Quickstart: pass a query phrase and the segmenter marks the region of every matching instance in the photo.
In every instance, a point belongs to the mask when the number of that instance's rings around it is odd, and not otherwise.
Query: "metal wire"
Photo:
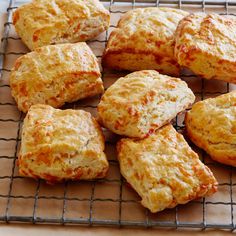
[[[233,189],[236,185],[233,181],[233,168],[231,167],[229,171],[229,182],[219,183],[219,187],[225,186],[229,188],[230,201],[210,201],[204,198],[199,201],[192,201],[192,203],[199,205],[202,209],[202,218],[200,222],[184,222],[180,220],[180,211],[178,207],[172,210],[175,219],[161,220],[157,219],[153,220],[149,211],[145,210],[143,220],[124,220],[125,204],[139,204],[139,200],[129,199],[124,199],[124,189],[127,183],[121,176],[118,178],[108,178],[95,181],[81,181],[81,183],[86,183],[91,187],[91,191],[89,195],[85,197],[72,197],[68,195],[68,186],[70,182],[65,182],[62,196],[54,195],[41,195],[42,181],[39,180],[35,182],[35,191],[33,195],[29,195],[13,194],[13,182],[24,178],[15,174],[16,163],[18,147],[20,142],[20,129],[23,118],[23,114],[17,119],[8,118],[6,119],[0,119],[0,123],[11,122],[17,124],[17,128],[16,137],[5,137],[2,133],[0,136],[0,142],[15,142],[14,155],[4,155],[0,153],[0,166],[3,160],[7,160],[12,161],[11,175],[0,175],[0,183],[5,180],[9,180],[9,188],[7,194],[0,194],[0,199],[6,199],[6,203],[4,213],[0,217],[0,221],[5,222],[18,222],[45,223],[49,224],[53,223],[60,224],[73,224],[96,225],[128,226],[149,227],[192,228],[197,228],[201,229],[214,228],[235,230],[236,226],[234,222],[234,207],[236,204],[233,198]],[[109,0],[105,0],[111,14],[122,14],[126,12],[118,9],[119,3],[128,4],[130,9],[141,6],[145,7],[152,6],[169,6],[181,9],[199,7],[204,13],[211,7],[218,7],[223,9],[221,14],[235,14],[236,1],[221,0],[216,2],[209,0],[145,0],[125,0],[121,1]],[[19,3],[15,0],[9,0],[9,5],[7,9],[7,18],[4,24],[4,33],[1,39],[0,60],[0,89],[9,89],[9,85],[2,83],[1,78],[9,75],[10,69],[5,67],[5,60],[8,56],[15,55],[19,56],[25,54],[25,52],[8,51],[8,40],[19,41],[21,38],[10,35],[11,27],[13,27],[11,20],[12,12],[18,7]],[[94,206],[96,202],[118,203],[117,216],[116,220],[107,218],[102,220],[96,218]],[[216,223],[208,223],[206,210],[208,205],[217,206],[230,206],[230,211],[225,213],[230,216],[230,223],[222,222],[220,218]],[[62,207],[60,216],[38,217],[39,203],[41,199],[48,201],[62,201]],[[12,215],[10,212],[12,205],[12,201],[17,199],[26,199],[33,201],[31,212],[32,214],[25,216]],[[96,183],[104,184],[111,183],[119,185],[119,191],[117,198],[99,197],[95,197],[95,191],[100,188]],[[88,217],[67,217],[68,207],[71,201],[75,201],[79,203],[85,203],[89,204]],[[195,92],[202,100],[207,96],[213,96],[221,94],[223,92],[213,92],[205,91],[205,82],[202,78],[201,83],[201,91]],[[73,108],[78,108],[82,109],[87,108],[96,109],[96,106],[91,104],[85,105],[74,103]],[[207,165],[217,167],[222,165],[214,162],[206,162],[206,153],[202,151],[202,160]],[[0,103],[0,107],[10,106],[16,108],[15,104],[3,99]],[[90,43],[102,43],[106,45],[108,38],[108,30],[104,40],[91,40]],[[178,117],[176,117],[174,126],[178,130],[182,130],[185,126],[178,124]],[[110,165],[118,168],[118,162],[115,160],[109,160]],[[187,79],[195,75],[190,75],[182,74],[181,77]],[[230,85],[227,83],[225,92],[229,92]],[[102,79],[104,80],[107,72],[103,70]],[[107,145],[114,145],[114,143],[107,141]],[[109,29],[113,29],[116,25],[111,25]],[[103,55],[95,55],[99,58]]]

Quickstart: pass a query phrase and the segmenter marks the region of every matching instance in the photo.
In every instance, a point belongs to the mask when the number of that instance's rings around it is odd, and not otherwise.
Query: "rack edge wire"
[[[2,78],[2,74],[4,69],[4,63],[5,55],[7,47],[8,41],[7,39],[9,35],[10,29],[10,25],[8,23],[11,19],[11,14],[12,14],[11,10],[14,4],[15,0],[9,0],[9,4],[7,10],[7,20],[4,24],[3,38],[2,36],[1,41],[0,58],[0,79]]]

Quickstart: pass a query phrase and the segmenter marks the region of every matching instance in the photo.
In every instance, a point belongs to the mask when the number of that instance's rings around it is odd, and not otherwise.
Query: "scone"
[[[140,8],[127,12],[121,19],[118,24],[116,29],[110,35],[106,49],[105,49],[102,61],[104,67],[107,67],[118,70],[125,70],[134,71],[146,69],[154,69],[162,73],[175,76],[179,76],[180,68],[174,56],[174,33],[178,23],[182,18],[188,14],[187,12],[181,10],[170,8],[164,8],[151,7],[147,8]]]
[[[110,14],[98,0],[33,0],[32,2],[21,6],[13,13],[13,23],[18,34],[29,49],[34,50],[35,48],[47,45],[71,42],[86,41],[95,37],[107,29],[109,25]]]
[[[175,36],[176,37],[175,52],[176,59],[180,65],[189,68],[196,74],[208,79],[216,79],[234,83],[236,83],[236,18],[234,17],[221,16],[217,14],[194,13],[187,16],[179,23]]]
[[[19,172],[21,176],[45,179],[48,182],[52,183],[68,179],[77,180],[81,179],[85,180],[97,178],[102,178],[106,175],[109,165],[104,152],[104,137],[98,124],[91,114],[82,110],[61,110],[52,108],[51,106],[38,104],[31,107],[24,120],[22,134],[21,145],[18,162],[19,164]]]
[[[27,112],[31,105],[36,104],[48,104],[56,108],[61,106],[66,102],[72,102],[84,98],[96,95],[102,93],[104,90],[98,63],[96,57],[85,43],[77,43],[75,44],[65,44],[45,46],[37,49],[33,52],[24,55],[17,59],[10,75],[10,84],[12,95],[16,101],[20,111]]]
[[[224,164],[236,166],[236,90],[227,94],[222,95],[215,98],[210,98],[203,101],[198,102],[193,105],[191,111],[187,112],[185,119],[186,127],[189,138],[198,146],[206,151],[211,157],[213,159]]]
[[[186,109],[189,105],[193,103],[196,98],[185,82],[180,79],[162,75],[155,71],[151,70],[145,70],[143,71],[134,72],[126,76],[119,79],[110,87],[106,91],[103,95],[99,104],[98,107],[99,122],[104,126],[117,134],[124,135],[130,137],[143,138],[170,121],[179,113]]]
[[[201,162],[198,156],[188,145],[181,134],[175,131],[172,125],[166,125],[147,138],[142,140],[136,140],[128,138],[120,140],[117,145],[118,159],[119,160],[121,173],[131,186],[135,189],[142,199],[141,203],[153,213],[161,211],[167,208],[172,208],[179,204],[184,204],[196,198],[212,195],[217,189],[217,182],[210,169]]]

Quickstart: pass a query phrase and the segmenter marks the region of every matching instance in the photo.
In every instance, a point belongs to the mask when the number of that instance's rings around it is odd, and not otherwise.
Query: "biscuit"
[[[170,8],[164,8],[151,7],[147,8],[140,8],[127,12],[121,19],[118,24],[116,29],[110,35],[107,46],[104,52],[102,61],[104,67],[120,70],[125,70],[134,71],[148,69],[152,69],[157,70],[161,73],[178,76],[180,71],[180,68],[174,56],[174,33],[178,23],[182,18],[188,14],[187,12],[181,10]]]
[[[117,134],[124,135],[130,137],[143,138],[168,122],[194,102],[195,98],[194,95],[185,82],[178,78],[175,78],[159,74],[157,71],[149,70],[134,72],[126,76],[119,79],[110,87],[106,91],[103,95],[99,104],[98,107],[99,122],[104,126]]]
[[[236,91],[235,91],[214,98],[210,98],[203,101],[198,102],[194,104],[191,110],[187,113],[185,118],[186,128],[189,137],[194,144],[203,149],[210,155],[212,159],[221,163],[233,166],[236,166]]]
[[[70,43],[89,40],[97,36],[109,27],[110,14],[98,0],[33,0],[32,2],[21,6],[13,13],[13,23],[18,34],[29,49],[33,50],[39,47],[53,44],[66,43]]]
[[[153,213],[161,211],[167,208],[172,208],[179,204],[183,204],[200,197],[208,196],[217,191],[217,182],[210,169],[201,162],[197,154],[192,150],[184,139],[182,135],[175,131],[172,125],[169,124],[161,128],[147,138],[142,140],[136,140],[128,138],[122,139],[117,143],[118,161],[119,159],[121,173],[131,186],[135,189],[142,199],[141,203]]]
[[[85,43],[77,43],[75,44],[69,44],[51,45],[42,47],[17,59],[10,75],[10,84],[12,95],[16,101],[20,111],[27,112],[31,105],[36,104],[48,104],[56,108],[61,106],[66,102],[72,102],[84,98],[96,95],[102,93],[104,89],[98,64],[96,57]]]
[[[206,79],[216,79],[234,83],[236,83],[236,17],[231,17],[221,16],[217,14],[193,13],[181,20],[176,31],[175,57],[180,65],[188,68],[196,74],[201,76]]]
[[[80,180],[84,180],[98,178],[102,178],[106,175],[109,165],[104,152],[104,137],[98,124],[91,114],[82,110],[63,110],[55,109],[48,105],[44,105],[38,104],[31,107],[24,120],[22,134],[21,145],[18,162],[19,164],[19,172],[21,176],[45,179],[49,183],[57,182],[65,179]]]

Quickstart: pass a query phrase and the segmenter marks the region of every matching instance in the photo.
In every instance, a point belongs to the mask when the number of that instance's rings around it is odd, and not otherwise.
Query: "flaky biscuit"
[[[33,0],[32,2],[21,6],[13,13],[13,23],[18,34],[26,45],[32,50],[38,47],[53,44],[83,41],[86,41],[95,37],[108,28],[110,17],[109,13],[98,0]]]
[[[42,47],[17,59],[10,75],[10,83],[12,95],[16,101],[20,111],[27,112],[31,105],[36,104],[48,104],[56,108],[61,106],[66,102],[72,102],[84,98],[96,95],[103,92],[103,85],[97,60],[95,56],[90,49],[85,43],[78,43],[74,44],[69,44],[51,45]]]
[[[234,83],[236,83],[236,17],[231,17],[221,16],[217,14],[193,13],[181,20],[179,24],[175,35],[176,39],[175,50],[175,55],[179,64],[190,69],[195,73],[207,79],[216,79]]]
[[[119,70],[125,70],[134,71],[148,69],[155,69],[162,73],[176,76],[179,75],[180,68],[174,56],[174,33],[178,23],[182,18],[188,14],[187,12],[181,10],[170,8],[164,8],[151,7],[147,8],[140,8],[130,11],[123,15],[116,28],[110,35],[107,46],[104,52],[103,59],[103,66]]]
[[[215,160],[222,163],[229,165],[236,166],[236,91],[235,91],[214,98],[210,98],[196,103],[189,112],[187,112],[185,119],[186,127],[188,135],[193,142],[198,146],[203,149]]]
[[[45,179],[48,182],[56,182],[65,179],[88,179],[101,178],[106,175],[108,168],[108,162],[104,153],[104,138],[98,124],[91,114],[82,110],[61,110],[52,108],[51,106],[38,104],[31,107],[24,120],[22,134],[21,146],[19,154],[19,172],[22,176]]]
[[[185,82],[180,79],[159,74],[157,71],[149,70],[134,72],[126,76],[119,79],[110,87],[106,91],[103,95],[99,104],[98,107],[99,120],[101,124],[115,133],[132,137],[143,138],[168,122],[194,102],[195,97],[194,95]]]
[[[209,168],[200,161],[198,155],[192,150],[184,139],[182,135],[175,131],[172,125],[166,125],[158,130],[147,138],[142,140],[136,140],[128,138],[120,140],[117,145],[118,159],[119,160],[121,173],[142,198],[141,204],[147,208],[153,213],[164,210],[166,208],[172,208],[179,204],[184,204],[194,199],[210,195],[217,191],[217,182]]]

